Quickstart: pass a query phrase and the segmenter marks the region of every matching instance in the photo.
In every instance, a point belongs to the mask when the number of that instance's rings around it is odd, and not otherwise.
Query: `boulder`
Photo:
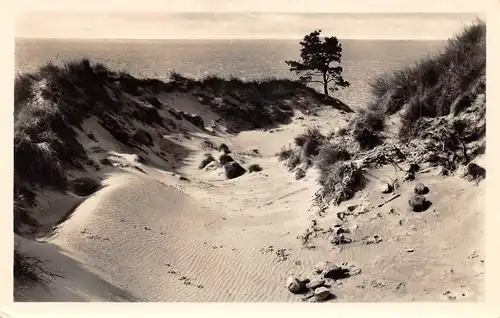
[[[316,289],[315,288],[314,295],[316,300],[318,301],[322,301],[326,300],[332,295],[329,289],[325,287],[320,287]]]
[[[293,276],[291,276],[287,278],[286,282],[286,286],[289,291],[295,294],[301,293],[303,290],[303,284],[300,280]]]
[[[224,165],[226,178],[231,179],[233,179],[238,177],[246,173],[246,171],[238,162],[234,161],[227,163]]]
[[[423,195],[428,193],[429,190],[428,189],[423,183],[417,183],[414,188],[414,190],[415,194],[419,195]]]
[[[426,200],[424,196],[420,195],[413,195],[409,200],[409,204],[413,211],[416,212],[421,212],[425,210],[426,206]]]
[[[344,271],[341,267],[337,266],[336,265],[329,262],[327,262],[325,267],[322,273],[324,278],[330,278],[335,279],[340,278],[344,276]]]
[[[318,274],[322,273],[326,266],[326,262],[320,262],[318,263],[314,266],[313,271]]]
[[[235,160],[228,154],[224,154],[219,157],[219,163],[222,165],[224,165],[230,162],[232,162]]]
[[[393,190],[391,185],[386,183],[385,183],[381,185],[380,190],[382,193],[387,194],[392,192],[392,190]]]
[[[310,280],[310,282],[305,286],[308,288],[313,290],[324,285],[325,283],[324,279],[320,278],[314,278]]]

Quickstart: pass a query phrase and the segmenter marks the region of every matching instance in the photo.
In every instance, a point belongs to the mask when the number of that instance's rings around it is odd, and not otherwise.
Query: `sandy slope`
[[[429,198],[434,203],[428,211],[421,213],[409,212],[407,202],[414,183],[405,183],[397,190],[403,196],[380,208],[375,207],[389,195],[381,195],[377,178],[354,199],[338,207],[331,207],[324,217],[317,216],[311,206],[312,197],[318,187],[315,170],[309,170],[305,179],[297,180],[274,155],[308,125],[315,124],[328,132],[329,128],[347,121],[335,110],[323,110],[319,116],[296,117],[293,123],[271,131],[252,131],[230,136],[220,133],[215,136],[200,133],[180,134],[174,138],[189,150],[179,174],[167,172],[175,160],[166,161],[149,152],[149,164],[140,164],[131,150],[119,144],[93,120],[88,121],[85,127],[93,131],[97,141],[84,140],[88,149],[97,159],[110,155],[110,159],[119,167],[109,167],[98,172],[106,177],[104,188],[82,202],[67,221],[60,226],[56,234],[39,243],[23,240],[21,247],[49,261],[48,268],[64,275],[49,287],[51,294],[40,288],[22,291],[19,300],[48,301],[300,301],[301,297],[290,293],[284,286],[287,276],[293,274],[311,278],[312,267],[319,261],[347,262],[361,269],[361,274],[337,282],[331,289],[340,301],[370,301],[445,300],[451,298],[470,300],[481,300],[483,284],[483,186],[474,186],[458,177],[440,178],[432,170],[418,179],[430,188]],[[216,144],[226,142],[235,154],[235,158],[248,165],[257,162],[265,170],[226,181],[220,169],[197,169],[205,150],[200,147],[203,138],[209,138]],[[351,230],[354,241],[341,249],[331,244],[326,236],[319,234],[312,242],[314,249],[304,248],[297,236],[308,227],[314,218],[324,230],[338,223]],[[337,218],[336,212],[345,211],[348,205],[369,205],[375,206],[363,215],[349,216],[343,222]],[[165,96],[176,105],[189,104],[189,112],[199,112],[196,101],[180,96]],[[395,178],[397,171],[390,167],[371,173],[378,178]],[[379,235],[383,239],[379,244],[363,245],[363,237]],[[205,122],[218,119],[213,114],[204,113]],[[174,151],[167,152],[170,159],[175,158]],[[250,154],[252,149],[259,149],[259,154]],[[68,209],[60,206],[60,213]]]

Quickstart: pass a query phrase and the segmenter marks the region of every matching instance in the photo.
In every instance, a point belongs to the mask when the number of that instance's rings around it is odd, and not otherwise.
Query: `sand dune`
[[[424,181],[431,188],[432,212],[421,214],[409,213],[405,195],[382,208],[372,210],[347,222],[357,242],[340,250],[320,235],[314,241],[315,249],[304,248],[297,237],[315,218],[319,226],[326,228],[338,223],[336,212],[345,210],[346,205],[365,204],[381,201],[377,180],[346,204],[328,210],[325,217],[319,219],[311,207],[311,200],[317,187],[314,169],[303,180],[296,180],[276,158],[275,153],[308,125],[331,126],[328,115],[339,119],[335,110],[324,109],[321,117],[307,116],[272,132],[266,131],[244,132],[229,139],[226,135],[215,137],[202,134],[182,142],[193,151],[179,171],[187,179],[179,180],[179,175],[136,161],[137,156],[122,146],[97,125],[89,122],[98,144],[121,167],[101,171],[106,177],[103,189],[81,202],[72,214],[44,244],[25,241],[21,245],[33,254],[49,260],[48,267],[64,275],[49,286],[50,294],[39,288],[24,291],[18,300],[109,301],[300,301],[301,297],[292,294],[284,287],[288,275],[310,276],[315,263],[327,260],[337,263],[347,262],[362,270],[361,274],[338,282],[333,291],[339,299],[361,301],[436,300],[449,290],[465,300],[481,299],[482,249],[474,251],[482,243],[481,211],[482,187],[472,187],[466,181],[456,178],[439,179],[430,171]],[[210,171],[197,168],[204,151],[200,145],[205,138],[225,141],[245,164],[258,163],[264,171],[244,175],[227,181],[220,168]],[[363,237],[377,235],[383,239],[379,244],[365,245],[359,243]],[[396,170],[388,168],[372,173],[395,178]],[[412,192],[412,184],[402,186],[400,193]],[[259,149],[259,155],[245,155],[245,150]],[[61,210],[68,210],[63,204],[59,204]],[[478,253],[476,258],[469,257],[474,252]],[[143,172],[131,167],[138,166]]]
[[[478,301],[484,299],[484,255],[483,210],[485,169],[475,163],[484,162],[486,121],[485,24],[479,23],[452,40],[440,57],[429,57],[388,77],[377,78],[373,85],[374,101],[358,114],[336,99],[319,94],[301,82],[286,80],[245,81],[212,77],[197,81],[175,73],[170,82],[133,77],[84,60],[60,66],[46,65],[37,73],[16,78],[15,172],[14,177],[15,299],[19,301],[291,302],[308,301]],[[45,272],[30,276],[38,267],[29,260],[40,260]],[[40,278],[52,273],[45,285]],[[463,65],[455,65],[463,57]]]

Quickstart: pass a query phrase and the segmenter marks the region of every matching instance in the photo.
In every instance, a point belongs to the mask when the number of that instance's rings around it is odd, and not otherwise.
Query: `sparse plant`
[[[295,179],[298,180],[299,180],[305,177],[306,175],[306,171],[304,169],[300,168],[298,168],[295,173]]]
[[[222,165],[224,165],[230,162],[234,161],[234,159],[228,154],[224,154],[219,157],[219,163]]]
[[[203,169],[204,168],[210,163],[214,161],[215,161],[215,159],[212,154],[208,153],[206,153],[203,158],[199,166],[199,169]]]
[[[69,182],[69,189],[74,193],[80,196],[88,196],[98,191],[101,186],[101,181],[93,178],[85,177],[81,177],[83,178],[78,178]]]
[[[250,173],[255,172],[259,172],[263,170],[261,166],[257,164],[253,164],[248,167],[249,174]]]
[[[286,160],[291,157],[294,153],[292,148],[290,147],[292,146],[284,146],[286,147],[282,147],[282,148],[278,154],[278,159],[281,161]]]
[[[321,207],[324,207],[331,203],[337,205],[352,198],[356,192],[363,188],[365,184],[365,178],[361,169],[354,162],[338,162],[329,166],[321,172],[319,181],[322,187],[315,195],[315,204]]]

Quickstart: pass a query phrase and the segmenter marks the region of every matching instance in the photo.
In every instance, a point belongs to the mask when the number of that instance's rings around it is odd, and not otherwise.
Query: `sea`
[[[60,63],[85,57],[108,66],[113,70],[124,71],[139,77],[152,77],[164,80],[168,79],[170,72],[175,71],[188,76],[199,78],[209,75],[234,76],[244,79],[259,79],[271,77],[282,78],[296,78],[295,74],[290,72],[285,60],[299,60],[300,52],[299,40],[125,40],[39,39],[16,38],[15,53],[16,73],[23,73],[36,71],[38,67],[50,61]],[[380,40],[340,40],[343,50],[342,56],[343,76],[351,85],[347,88],[337,92],[333,95],[354,109],[364,108],[371,99],[370,84],[374,77],[386,74],[415,62],[426,56],[437,54],[445,47],[446,41]]]

